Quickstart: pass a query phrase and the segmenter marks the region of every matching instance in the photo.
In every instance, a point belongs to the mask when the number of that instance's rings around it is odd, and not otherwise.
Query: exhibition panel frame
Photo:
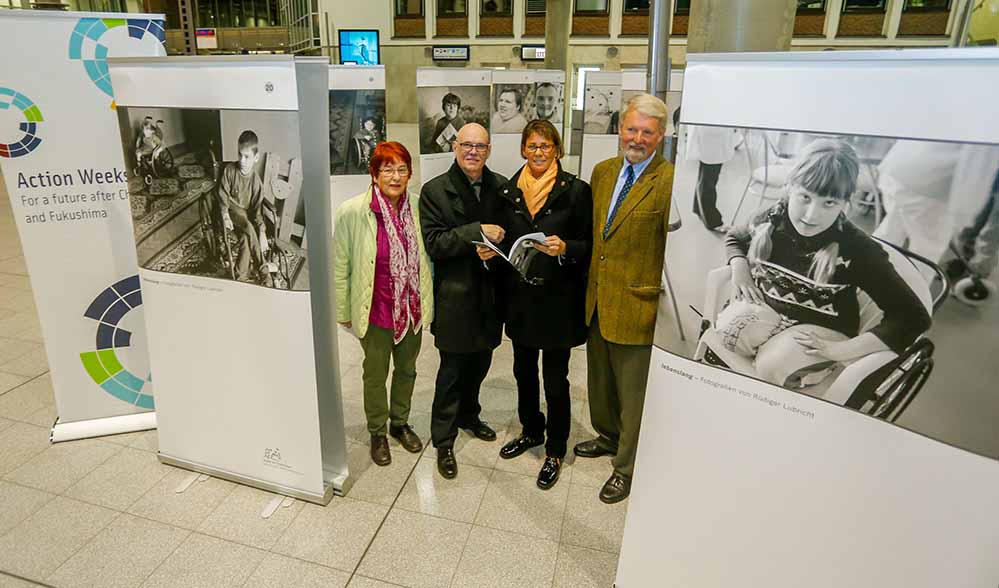
[[[994,394],[996,350],[990,341],[962,336],[947,278],[938,265],[952,233],[987,197],[999,170],[999,120],[967,106],[993,103],[999,71],[999,51],[950,49],[871,52],[689,55],[684,77],[681,143],[673,190],[674,206],[692,219],[670,235],[665,255],[673,280],[661,295],[639,448],[616,584],[618,588],[658,585],[697,587],[740,585],[794,586],[974,587],[999,585],[999,471]],[[840,213],[826,231],[840,246],[830,273],[792,276],[751,240],[799,224],[802,173],[834,157],[851,190],[847,205],[815,191]],[[739,322],[749,302],[728,294],[733,278],[728,262],[745,238],[753,279],[765,285],[751,320]],[[802,361],[801,346],[823,353],[853,336],[871,345],[848,359],[803,363],[792,374],[789,364]],[[934,219],[903,242],[885,230],[908,197],[917,219]],[[714,206],[731,225],[727,251],[718,236],[687,211],[709,191],[718,197],[697,202],[701,217]],[[942,252],[919,254],[939,227],[944,227]],[[807,321],[813,312],[826,313],[829,325],[846,325],[845,334]],[[912,195],[931,186],[946,190],[941,198],[919,199]],[[773,327],[769,309],[800,317]],[[853,263],[877,269],[876,277],[849,273]],[[692,340],[677,336],[679,320],[698,336]],[[799,346],[769,345],[787,332]],[[850,307],[862,322],[850,327]]]
[[[371,177],[368,171],[371,153],[376,145],[386,140],[387,130],[385,70],[384,66],[333,65],[329,67],[330,133],[330,186],[334,211],[346,200],[367,190],[371,183]]]
[[[568,139],[563,132],[566,93],[564,72],[555,70],[451,70],[440,68],[418,68],[417,73],[421,178],[425,182],[447,171],[455,159],[449,144],[463,124],[477,122],[490,131],[491,151],[487,164],[493,171],[507,177],[514,175],[524,164],[520,146],[522,132],[528,122],[539,118],[551,121],[562,137],[564,145],[568,146]],[[446,100],[456,102],[457,128],[449,124]]]
[[[175,134],[174,148],[180,169],[176,193],[151,205],[171,208],[174,219],[190,219],[180,226],[163,225],[141,239],[157,248],[140,259],[152,359],[157,368],[160,461],[321,504],[345,490],[347,471],[332,285],[332,204],[329,192],[328,125],[329,62],[323,58],[259,57],[129,59],[111,60],[111,75],[117,90],[122,149],[128,153],[146,143],[145,120],[162,120]]]

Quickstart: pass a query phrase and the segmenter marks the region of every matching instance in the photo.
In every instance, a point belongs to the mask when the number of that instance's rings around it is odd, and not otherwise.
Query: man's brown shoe
[[[576,456],[587,458],[594,458],[606,455],[614,455],[614,452],[609,450],[602,445],[597,438],[576,444],[573,450]]]
[[[411,453],[418,453],[423,450],[423,446],[422,442],[409,425],[407,424],[396,427],[394,425],[389,427],[389,433],[393,438],[397,439],[404,448]]]
[[[382,466],[388,466],[391,462],[391,455],[387,438],[385,435],[372,435],[370,453],[372,461],[377,465]]]
[[[631,481],[615,472],[611,476],[605,483],[601,489],[599,495],[599,499],[606,504],[614,504],[623,501],[629,496],[630,492]]]

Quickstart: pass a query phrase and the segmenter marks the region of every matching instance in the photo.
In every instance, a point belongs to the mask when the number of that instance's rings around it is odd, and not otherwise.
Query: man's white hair
[[[666,130],[668,117],[669,116],[667,106],[662,100],[657,97],[647,93],[640,93],[629,99],[621,116],[622,121],[628,113],[633,111],[645,116],[657,119],[661,129]]]

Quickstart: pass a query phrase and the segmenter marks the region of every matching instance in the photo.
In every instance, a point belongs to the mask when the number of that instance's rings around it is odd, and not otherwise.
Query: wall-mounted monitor
[[[379,32],[375,30],[343,29],[338,31],[339,37],[339,64],[378,65],[380,61]]]

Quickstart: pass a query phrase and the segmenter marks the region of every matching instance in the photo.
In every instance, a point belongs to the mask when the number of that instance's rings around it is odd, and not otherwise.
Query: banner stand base
[[[157,428],[156,412],[141,413],[81,421],[63,422],[57,417],[50,434],[50,443],[56,443],[74,440],[143,431]]]
[[[338,478],[324,484],[324,494],[315,494],[292,488],[236,474],[200,464],[158,453],[159,461],[164,464],[182,468],[266,491],[299,499],[322,506],[328,505],[334,495],[343,496],[345,479]]]

